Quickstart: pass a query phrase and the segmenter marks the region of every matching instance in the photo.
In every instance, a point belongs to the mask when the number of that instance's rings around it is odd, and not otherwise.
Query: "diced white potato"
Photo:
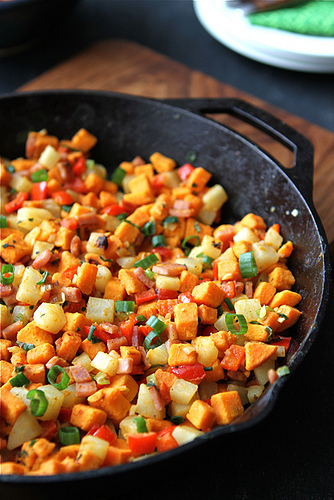
[[[34,313],[34,319],[38,327],[54,334],[58,333],[66,323],[66,317],[63,309],[60,304],[42,303],[38,307]]]
[[[237,391],[239,394],[242,405],[244,405],[248,403],[248,388],[245,387],[241,385],[239,385],[235,383],[231,383],[227,385],[227,391]]]
[[[204,254],[210,257],[215,260],[216,259],[221,256],[221,249],[219,244],[217,247],[217,244],[212,236],[206,235],[204,235],[204,236],[201,243],[202,251]]]
[[[164,419],[165,415],[165,409],[159,410],[155,407],[151,394],[147,385],[143,384],[140,384],[139,389],[137,402],[136,407],[136,412],[144,417],[151,418],[155,418],[159,420]]]
[[[217,212],[223,205],[228,199],[228,196],[224,188],[221,185],[217,184],[207,190],[202,197],[202,200],[205,207],[206,208],[214,210]]]
[[[29,391],[24,387],[23,386],[21,387],[13,387],[10,389],[10,393],[24,402],[28,409],[30,406],[30,400],[26,397]]]
[[[75,404],[84,403],[86,398],[82,397],[78,397],[76,394],[76,383],[72,383],[74,384],[70,384],[67,388],[60,392],[62,392],[64,396],[64,398],[62,404],[62,408],[72,408]]]
[[[131,190],[129,186],[129,184],[135,177],[135,175],[133,174],[126,174],[123,179],[122,183],[122,187],[125,194],[127,194],[131,192]]]
[[[271,369],[275,369],[275,361],[277,356],[275,354],[272,356],[260,366],[256,368],[254,368],[254,373],[256,380],[259,385],[265,385],[268,381],[268,371]]]
[[[89,372],[93,371],[94,369],[91,364],[91,360],[89,356],[84,352],[72,359],[72,364],[74,365],[79,364],[81,363],[87,370]]]
[[[97,273],[95,283],[95,287],[98,292],[103,293],[104,293],[106,285],[109,280],[112,276],[111,272],[110,271],[107,267],[102,265],[98,265],[97,268]]]
[[[172,433],[173,438],[177,441],[178,445],[182,445],[190,442],[194,440],[195,438],[200,436],[204,434],[204,432],[197,429],[193,427],[191,427],[185,424],[181,424],[181,425],[176,426],[173,432]]]
[[[135,262],[138,260],[137,257],[129,256],[125,256],[123,257],[119,257],[116,261],[118,265],[122,268],[126,269],[130,269],[134,267]]]
[[[54,247],[54,244],[48,242],[42,241],[36,241],[34,244],[31,256],[32,259],[35,259],[37,256],[39,254],[45,250],[48,249],[51,251]]]
[[[5,209],[5,205],[8,201],[8,194],[7,187],[4,185],[0,185],[0,213],[2,213],[2,214],[6,212]],[[10,226],[8,227],[12,227],[14,226]]]
[[[13,286],[19,286],[22,280],[25,268],[25,266],[21,264],[18,264],[14,266],[14,277]]]
[[[202,273],[202,263],[197,259],[188,257],[186,258],[180,258],[176,259],[176,263],[181,264],[186,266],[188,271],[198,276]]]
[[[233,238],[234,242],[243,241],[247,241],[255,243],[255,242],[259,242],[259,239],[255,232],[251,229],[247,227],[242,227],[236,234]]]
[[[100,214],[99,217],[104,220],[105,224],[105,231],[108,232],[114,232],[118,225],[119,225],[120,221],[117,217],[111,216],[106,213],[102,214]]]
[[[92,367],[95,368],[100,371],[105,373],[110,376],[113,376],[117,374],[117,371],[118,361],[115,357],[111,356],[108,354],[101,351],[96,354],[96,355],[91,362]]]
[[[192,343],[194,346],[198,355],[197,357],[197,361],[206,367],[210,367],[218,357],[219,352],[212,339],[208,336],[199,336],[192,340]]]
[[[43,208],[27,207],[23,207],[17,210],[17,224],[19,229],[26,232],[30,231],[37,226],[44,220],[50,220],[53,216],[50,211]]]
[[[135,433],[137,432],[137,427],[135,421],[134,422],[135,415],[131,415],[126,417],[120,422],[119,427],[120,432],[123,438],[127,439],[128,434]]]
[[[56,149],[52,146],[48,144],[40,156],[38,162],[44,167],[48,169],[50,169],[56,165],[60,158],[60,156]]]
[[[48,402],[47,408],[43,416],[37,418],[40,420],[45,421],[50,420],[54,420],[58,418],[58,415],[63,403],[64,397],[64,392],[60,391],[50,384],[38,387],[38,390],[41,390],[44,394]]]
[[[180,182],[180,179],[178,174],[176,170],[174,170],[170,171],[164,172],[165,182],[164,180],[164,185],[172,189],[178,187]]]
[[[243,300],[248,300],[248,296],[242,293],[238,294],[234,297],[233,297],[230,299],[232,304],[233,304],[233,307],[236,303],[237,302]]]
[[[264,390],[264,385],[253,385],[248,388],[248,393],[247,395],[248,401],[250,404],[254,404],[259,397],[260,397]]]
[[[105,248],[104,244],[107,243],[106,237],[103,233],[92,232],[89,237],[86,248],[87,252],[91,253],[95,253],[101,255],[103,255],[105,251]]]
[[[12,315],[10,311],[10,308],[8,307],[4,304],[0,304],[0,321],[1,329],[3,329],[10,325],[12,322]]]
[[[22,176],[22,175],[18,173],[14,173],[11,178],[10,183],[9,181],[9,186],[14,189],[18,192],[21,192],[30,193],[31,190],[33,185],[33,182],[29,180],[26,176]]]
[[[25,326],[31,318],[33,314],[32,309],[28,306],[23,306],[17,305],[19,306],[14,306],[13,310],[12,317],[13,322],[20,320],[22,321]]]
[[[109,322],[113,322],[114,318],[115,306],[113,299],[106,299],[93,297],[89,297],[87,302],[87,306],[86,317],[92,320],[93,322],[100,323],[104,321]]]
[[[278,250],[280,246],[281,246],[283,241],[283,237],[272,227],[270,227],[267,231],[264,240],[265,243],[272,246],[275,250]]]
[[[171,401],[168,407],[168,414],[172,417],[180,417],[185,419],[188,412],[189,412],[191,405],[191,403],[187,404],[183,404],[174,402],[175,401]]]
[[[188,255],[188,258],[192,259],[197,260],[197,261],[202,263],[201,259],[198,256],[199,254],[204,253],[202,247],[202,245],[199,245],[192,248]]]
[[[270,245],[260,242],[256,242],[252,244],[252,249],[254,253],[254,257],[257,265],[257,269],[258,273],[279,261],[279,256],[275,249]]]
[[[86,175],[82,176],[85,177],[91,173],[94,173],[100,177],[104,179],[106,179],[107,173],[107,169],[102,165],[98,163],[92,162],[88,167],[86,171]],[[88,163],[90,163],[90,160],[88,160]]]
[[[48,198],[44,200],[42,200],[42,207],[50,211],[54,218],[61,218],[61,206],[52,198]],[[75,195],[74,197],[72,190],[71,193],[70,193],[77,202]],[[77,193],[74,194],[77,195]]]
[[[27,243],[29,243],[29,245],[33,247],[40,233],[40,228],[38,227],[34,227],[33,229],[26,234],[24,238]]]
[[[83,452],[88,452],[96,457],[100,460],[100,464],[104,463],[108,450],[109,446],[109,442],[105,440],[92,435],[85,435],[82,439],[80,445],[78,453],[79,457]]]
[[[197,215],[197,219],[204,224],[209,225],[211,226],[215,220],[217,216],[217,211],[204,207],[202,207],[199,211]]]
[[[156,288],[161,289],[175,290],[179,290],[180,284],[180,280],[179,278],[160,275],[156,275]]]
[[[228,331],[228,329],[226,323],[226,316],[227,312],[225,312],[220,316],[219,316],[217,320],[214,324],[214,327],[219,331]]]
[[[36,285],[41,279],[41,275],[39,271],[34,269],[31,267],[26,267],[20,284],[16,296],[16,300],[19,302],[28,303],[26,304],[34,305],[42,298],[43,292],[40,285]]]
[[[198,389],[197,385],[185,380],[181,379],[177,379],[172,386],[170,390],[170,394],[172,401],[175,401],[176,403],[187,404],[189,403],[196,393]]]
[[[258,319],[257,311],[261,308],[261,305],[260,300],[256,299],[252,299],[246,298],[248,299],[243,299],[236,302],[234,304],[236,314],[240,314],[244,316],[247,322],[257,321]]]
[[[218,391],[218,385],[216,382],[212,382],[205,379],[199,384],[199,388],[198,388],[200,399],[204,401],[211,398],[212,395],[217,393]]]
[[[279,357],[285,357],[286,353],[285,348],[284,346],[277,346],[276,356]]]
[[[167,348],[165,344],[163,344],[153,349],[149,349],[147,353],[147,358],[148,362],[152,365],[164,365],[168,363],[168,353]]]
[[[36,438],[41,435],[43,430],[38,421],[30,412],[28,409],[20,414],[13,426],[10,432],[8,437],[7,448],[10,451],[21,446],[24,442],[29,441]]]

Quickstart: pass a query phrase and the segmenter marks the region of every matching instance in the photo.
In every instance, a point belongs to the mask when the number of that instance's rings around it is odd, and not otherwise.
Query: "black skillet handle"
[[[210,114],[220,114],[225,113],[236,117],[242,121],[246,122],[270,136],[282,144],[294,153],[294,165],[290,168],[286,168],[279,163],[280,167],[297,187],[309,203],[312,203],[313,195],[313,146],[311,142],[297,131],[269,113],[246,102],[238,99],[209,98],[197,99],[167,99],[163,102],[203,115]]]

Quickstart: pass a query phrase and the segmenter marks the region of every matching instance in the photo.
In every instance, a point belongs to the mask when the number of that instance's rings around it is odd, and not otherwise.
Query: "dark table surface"
[[[146,471],[134,481],[123,484],[123,498],[160,498],[267,500],[328,500],[334,498],[334,369],[334,327],[334,300],[331,306],[320,333],[309,354],[296,373],[286,385],[273,411],[264,421],[246,433],[217,441],[178,458],[172,464],[164,463],[160,473]],[[0,94],[8,93],[99,40],[114,37],[136,41],[181,62],[327,129],[334,131],[334,75],[297,72],[262,65],[233,52],[210,37],[197,20],[191,0],[81,0],[71,15],[42,43],[22,53],[0,58]],[[105,499],[115,498],[112,481],[109,492],[105,491]]]

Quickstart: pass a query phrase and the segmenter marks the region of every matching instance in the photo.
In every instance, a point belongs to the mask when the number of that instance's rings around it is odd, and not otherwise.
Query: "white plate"
[[[250,24],[245,13],[242,9],[232,7],[227,0],[193,0],[196,15],[203,26],[213,37],[231,49],[245,56],[263,63],[287,69],[320,73],[329,73],[334,72],[334,37],[320,37],[303,35],[276,29],[255,26]]]

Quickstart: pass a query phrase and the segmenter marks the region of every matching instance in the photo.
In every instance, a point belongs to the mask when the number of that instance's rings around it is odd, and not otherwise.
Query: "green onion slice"
[[[189,250],[190,248],[187,244],[189,240],[195,239],[196,241],[195,245],[192,246],[198,246],[200,244],[200,240],[199,236],[193,235],[191,235],[189,236],[183,240],[181,244],[182,248]]]
[[[156,228],[156,224],[154,220],[153,221],[149,221],[142,227],[142,231],[145,236],[151,236],[155,234]]]
[[[148,269],[145,272],[145,274],[149,279],[154,280],[155,278],[155,273],[152,271]]]
[[[38,284],[36,285],[44,284],[46,281],[48,274],[49,274],[48,271],[45,271],[42,276],[41,280],[35,284]]]
[[[225,317],[225,319],[226,325],[228,329],[232,334],[241,335],[245,334],[247,332],[248,328],[247,322],[244,316],[245,315],[239,314],[227,313]],[[240,328],[240,330],[237,329],[234,321],[236,317],[237,321],[238,320]]]
[[[6,170],[10,173],[14,173],[16,171],[14,166],[10,164],[6,166]]]
[[[3,215],[0,215],[0,228],[7,228],[8,226],[7,222],[7,218]]]
[[[61,209],[64,211],[68,213],[71,211],[73,205],[63,205],[62,204]]]
[[[164,235],[156,235],[152,237],[152,244],[153,248],[158,247],[162,247],[166,246],[166,240]]]
[[[10,383],[12,386],[13,387],[20,387],[28,385],[30,382],[30,380],[25,376],[23,372],[19,372],[18,374],[11,379],[10,378]]]
[[[179,221],[178,217],[174,216],[167,216],[162,222],[162,226],[165,226],[169,224],[178,223]]]
[[[46,169],[39,169],[31,174],[31,180],[35,183],[45,181],[49,180],[48,179],[48,173]]]
[[[36,345],[29,343],[22,343],[18,341],[17,340],[16,344],[23,349],[25,350],[23,351],[28,351],[36,347],[34,346]]]
[[[148,432],[145,419],[143,417],[139,416],[140,417],[135,417],[132,421],[136,424],[137,432],[140,433]]]
[[[91,159],[87,159],[86,162],[86,168],[89,169],[93,169],[95,165],[95,160]]]
[[[136,262],[134,265],[135,268],[140,267],[145,270],[152,266],[154,264],[158,261],[159,261],[158,257],[154,254],[149,254],[149,255],[142,259]]]
[[[70,379],[69,375],[65,372],[64,368],[63,368],[58,365],[54,365],[50,370],[48,373],[47,377],[50,384],[60,391],[65,389],[68,387]],[[62,377],[59,383],[56,383],[57,378],[59,374],[61,374],[62,372]]]
[[[80,436],[79,429],[76,427],[60,427],[58,433],[60,442],[63,446],[75,444],[79,444],[80,442]]]
[[[5,264],[1,266],[0,280],[3,285],[8,285],[13,283],[14,279],[14,275],[15,269],[13,265],[11,264]]]
[[[27,393],[26,397],[31,400],[30,407],[32,415],[36,417],[40,417],[44,415],[47,409],[48,405],[48,401],[43,391],[42,391],[38,389],[33,389]]]
[[[120,312],[134,312],[135,308],[135,302],[133,301],[115,301],[115,311]]]
[[[247,278],[254,277],[257,275],[257,265],[255,260],[254,253],[255,252],[252,251],[241,254],[239,258],[239,262],[240,272],[243,278]]]
[[[156,331],[153,330],[148,333],[144,340],[144,345],[147,350],[156,348],[157,347],[163,344],[160,336]]]
[[[234,307],[232,302],[231,301],[229,297],[226,297],[224,300],[224,301],[226,305],[230,311],[233,311]]]
[[[146,322],[146,324],[152,328],[156,333],[160,334],[166,329],[167,325],[162,321],[155,316],[153,314]]]
[[[172,418],[171,416],[171,421],[174,425],[178,425],[183,423],[186,420],[183,417],[179,416],[173,416]]]
[[[120,167],[117,167],[113,173],[111,180],[113,182],[119,186],[122,182],[126,174],[126,171]]]
[[[280,366],[282,367],[277,368],[276,372],[279,377],[281,377],[289,374],[290,372],[289,367],[286,365]]]
[[[146,321],[146,317],[143,315],[140,315],[136,316],[136,318],[137,322],[141,322]]]

